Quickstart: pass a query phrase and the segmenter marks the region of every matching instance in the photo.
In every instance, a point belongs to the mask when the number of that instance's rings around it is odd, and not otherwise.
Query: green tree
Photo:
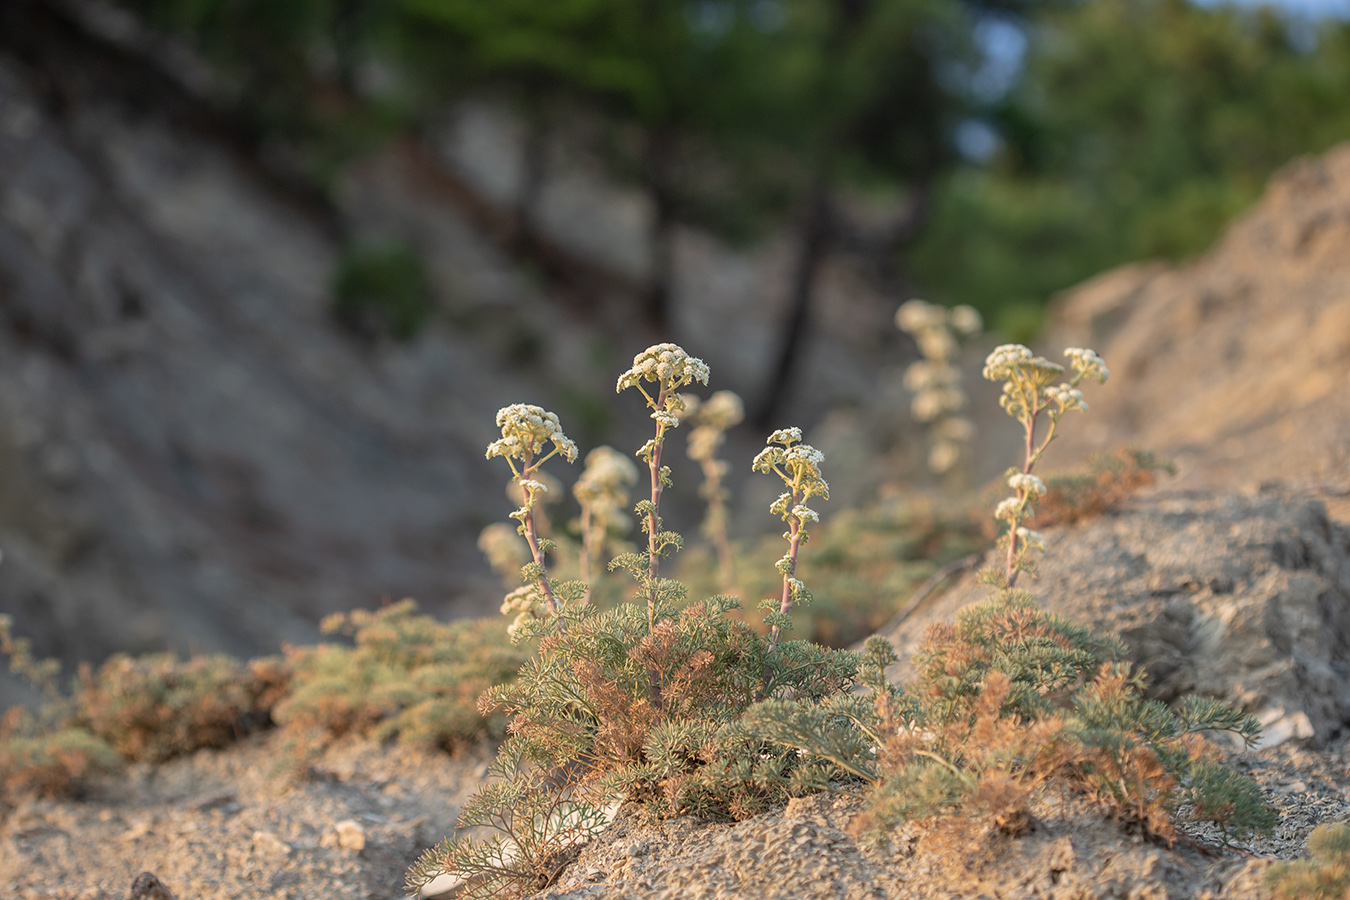
[[[1205,248],[1232,217],[1253,202],[1272,171],[1295,155],[1320,151],[1350,136],[1350,22],[1326,22],[1313,32],[1270,9],[1205,8],[1179,0],[1096,0],[1045,10],[1027,24],[1029,47],[1024,73],[1009,93],[986,109],[987,120],[1002,135],[1003,147],[987,165],[963,167],[945,180],[932,225],[911,256],[916,275],[945,300],[972,303],[1006,328],[1039,308],[1050,294],[1110,266],[1146,257],[1180,258]]]

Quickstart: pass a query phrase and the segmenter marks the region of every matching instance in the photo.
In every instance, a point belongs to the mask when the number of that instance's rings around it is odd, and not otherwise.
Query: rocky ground
[[[1240,847],[1220,848],[1204,834],[1193,834],[1168,849],[1072,797],[1046,796],[1036,802],[1031,832],[1015,838],[980,829],[906,827],[883,846],[858,838],[853,827],[860,806],[854,798],[821,795],[792,802],[782,811],[729,826],[682,819],[654,827],[640,825],[624,812],[541,897],[556,900],[591,898],[851,898],[1013,898],[1177,900],[1184,898],[1261,898],[1261,876],[1272,859],[1299,855],[1313,826],[1350,817],[1350,755],[1342,742],[1318,752],[1288,743],[1239,757],[1233,763],[1256,778],[1281,815],[1275,833]],[[487,770],[485,754],[455,759],[357,743],[334,746],[302,776],[288,770],[288,750],[277,737],[259,737],[225,751],[205,751],[158,767],[136,767],[125,780],[102,782],[80,802],[29,801],[0,822],[0,896],[22,900],[123,900],[138,874],[148,870],[179,900],[390,900],[402,896],[402,876],[418,854],[449,831],[460,805]]]

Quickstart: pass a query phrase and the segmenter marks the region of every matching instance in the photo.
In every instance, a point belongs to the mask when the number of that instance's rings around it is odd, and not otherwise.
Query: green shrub
[[[841,772],[834,766],[730,728],[750,705],[771,698],[817,701],[846,693],[856,682],[858,656],[784,638],[794,609],[812,596],[796,573],[798,554],[817,515],[805,502],[829,494],[820,472],[821,455],[792,428],[773,433],[753,468],[781,478],[786,489],[770,510],[787,524],[788,551],[776,562],[777,595],[763,601],[767,634],[727,615],[740,603],[727,595],[689,604],[684,584],[661,576],[660,563],[684,544],[680,534],[666,529],[660,515],[660,496],[671,484],[670,471],[661,461],[666,439],[688,409],[678,389],[707,379],[707,366],[667,343],[640,353],[617,387],[640,392],[656,424],[654,437],[637,452],[649,471],[650,495],[635,505],[647,548],[614,558],[609,568],[626,570],[637,584],[633,600],[602,611],[590,602],[585,584],[553,580],[545,563],[554,542],[540,537],[536,516],[545,487],[537,475],[539,463],[557,454],[571,461],[578,453],[551,412],[518,403],[497,414],[503,437],[489,447],[487,456],[506,458],[524,503],[512,516],[532,555],[520,573],[525,584],[509,596],[502,611],[518,615],[511,628],[521,638],[538,639],[538,653],[522,666],[516,681],[489,690],[481,706],[511,716],[510,733],[494,770],[498,780],[467,802],[460,827],[487,826],[497,833],[481,840],[459,833],[424,854],[407,878],[413,892],[444,872],[463,878],[466,897],[520,897],[548,884],[580,840],[604,825],[603,809],[621,799],[640,804],[654,818],[689,813],[721,818],[753,816],[795,794],[818,790]]]
[[[260,728],[270,725],[270,712],[277,699],[287,693],[290,669],[276,659],[260,659],[246,664],[222,655],[200,656],[182,662],[169,653],[132,658],[121,654],[112,657],[95,671],[86,666],[80,669],[70,722],[73,728],[82,728],[107,743],[127,760],[158,762],[199,749],[223,747]]]
[[[880,673],[896,657],[882,637],[868,641],[870,699],[845,723],[823,706],[800,702],[750,709],[742,728],[850,767],[868,782],[870,827],[882,833],[901,820],[951,814],[987,818],[1005,833],[1016,834],[1027,827],[1029,799],[1044,783],[1077,790],[1164,840],[1173,841],[1178,821],[1206,821],[1233,835],[1271,828],[1275,817],[1253,780],[1225,769],[1202,733],[1228,730],[1250,744],[1260,734],[1256,719],[1218,701],[1188,696],[1176,711],[1142,696],[1143,676],[1116,662],[1124,653],[1120,642],[1040,609],[1030,594],[1015,587],[1019,575],[1035,572],[1036,554],[1045,550],[1045,537],[1021,524],[1033,519],[1048,487],[1033,473],[1065,413],[1087,410],[1079,384],[1087,378],[1104,383],[1108,374],[1103,361],[1091,350],[1068,349],[1075,375],[1015,344],[997,348],[986,362],[985,377],[1004,382],[1002,407],[1022,425],[1026,436],[1023,466],[1009,470],[1005,480],[1015,494],[997,505],[1002,563],[980,573],[991,597],[960,612],[956,623],[932,625],[915,659],[917,674],[907,692],[885,682]]]
[[[347,733],[451,750],[504,733],[504,717],[479,714],[476,700],[488,687],[510,680],[528,653],[510,646],[504,625],[496,619],[442,623],[416,614],[411,600],[373,612],[360,611],[328,617],[323,629],[350,635],[355,645],[333,643],[287,648],[285,657],[267,657],[244,663],[217,654],[181,661],[169,654],[112,657],[97,669],[81,666],[72,693],[62,693],[57,662],[34,660],[27,641],[10,637],[8,621],[0,617],[0,651],[10,655],[11,668],[36,682],[48,699],[35,714],[16,707],[0,726],[0,789],[6,792],[79,793],[92,774],[113,769],[124,760],[162,761],[204,748],[221,748],[255,731],[280,724],[288,731],[290,745],[301,755]]]
[[[324,632],[351,635],[354,645],[332,643],[286,648],[286,662],[293,671],[290,693],[276,705],[272,715],[278,724],[297,734],[313,730],[331,738],[352,733],[383,741],[392,740],[453,750],[489,737],[498,738],[504,734],[504,719],[480,715],[475,708],[478,696],[491,686],[511,679],[527,653],[510,645],[504,625],[498,620],[473,620],[444,623],[415,614],[416,604],[409,599],[372,612],[360,610],[328,617],[322,625]]]
[[[90,775],[115,769],[123,760],[161,761],[205,747],[222,747],[270,723],[270,709],[288,689],[290,669],[276,657],[245,664],[220,655],[180,661],[168,653],[134,658],[118,654],[97,668],[81,666],[71,693],[61,691],[59,662],[34,659],[28,640],[11,636],[9,619],[0,616],[0,652],[9,656],[11,670],[33,682],[47,697],[36,713],[17,707],[6,712],[0,730],[0,787],[8,794],[35,790],[48,795],[79,793]]]
[[[518,639],[538,639],[538,652],[523,665],[516,680],[488,690],[480,707],[509,715],[509,733],[487,786],[466,804],[460,827],[494,831],[483,839],[461,832],[426,852],[407,875],[411,892],[444,873],[459,877],[463,897],[519,897],[548,886],[584,840],[604,827],[606,809],[620,801],[637,804],[654,819],[683,814],[732,819],[757,814],[793,796],[828,788],[866,793],[871,826],[882,833],[902,820],[951,814],[987,818],[1008,835],[1026,830],[1033,793],[1046,783],[1081,792],[1160,838],[1172,840],[1179,820],[1210,821],[1231,835],[1270,827],[1274,817],[1253,781],[1223,768],[1202,732],[1224,729],[1252,742],[1260,730],[1255,719],[1219,702],[1189,697],[1176,711],[1141,695],[1142,678],[1118,663],[1122,644],[1039,609],[1015,581],[1033,570],[1045,537],[1025,527],[1048,489],[1032,472],[1068,411],[1087,411],[1079,383],[1107,380],[1107,368],[1092,350],[1070,349],[1073,374],[1017,345],[1000,346],[987,360],[985,376],[1005,382],[1002,405],[1026,430],[1026,460],[1006,478],[1015,495],[997,504],[1002,564],[982,573],[992,597],[931,630],[917,658],[919,674],[907,691],[887,682],[884,670],[897,659],[889,642],[873,637],[862,655],[783,638],[796,611],[813,601],[797,566],[816,514],[805,502],[830,493],[819,469],[823,458],[794,428],[772,433],[752,468],[781,478],[786,489],[770,508],[787,526],[788,552],[772,564],[775,595],[763,601],[763,631],[731,615],[740,601],[724,594],[690,604],[685,583],[661,576],[661,563],[684,544],[660,519],[660,498],[672,479],[661,461],[666,437],[690,411],[679,389],[707,378],[707,366],[672,344],[644,350],[617,384],[641,392],[657,432],[636,454],[647,464],[651,493],[634,507],[648,546],[611,561],[637,582],[633,601],[598,611],[586,584],[554,579],[546,563],[555,543],[541,535],[539,513],[547,486],[538,466],[556,454],[572,461],[579,453],[552,412],[519,403],[498,412],[502,438],[488,447],[488,458],[505,457],[523,503],[511,516],[530,551],[517,588],[502,606]],[[833,562],[846,567],[854,549],[836,545]]]
[[[339,321],[355,332],[371,336],[385,334],[399,341],[407,341],[417,336],[427,324],[436,306],[423,260],[410,248],[396,244],[347,246],[340,258],[333,282],[333,311]]]
[[[122,760],[112,747],[82,728],[43,729],[26,709],[15,707],[0,718],[0,800],[22,794],[34,793],[46,797],[68,797],[82,794],[91,776],[120,770]]]

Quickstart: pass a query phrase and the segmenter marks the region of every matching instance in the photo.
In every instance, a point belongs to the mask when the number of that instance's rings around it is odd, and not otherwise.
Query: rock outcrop
[[[1261,202],[1234,224],[1212,250],[1185,265],[1141,264],[1113,270],[1067,293],[1054,304],[1046,347],[1056,354],[1064,346],[1091,346],[1104,355],[1114,378],[1091,398],[1091,413],[1066,430],[1051,459],[1061,461],[1131,442],[1172,458],[1179,468],[1178,486],[1238,487],[1268,481],[1350,481],[1350,145],[1343,145],[1320,157],[1297,160],[1274,176]]]
[[[1203,490],[1164,490],[1134,497],[1095,520],[1046,529],[1047,552],[1039,564],[1039,577],[1018,582],[1048,609],[1122,638],[1132,661],[1146,668],[1154,695],[1168,701],[1188,693],[1228,699],[1257,715],[1267,726],[1266,743],[1304,737],[1325,744],[1350,730],[1350,527],[1328,519],[1324,503],[1315,493],[1273,489],[1249,495]],[[921,606],[888,635],[904,658],[892,674],[902,682],[909,674],[909,661],[930,623],[953,620],[958,610],[985,597],[989,590],[968,576],[951,589]]]

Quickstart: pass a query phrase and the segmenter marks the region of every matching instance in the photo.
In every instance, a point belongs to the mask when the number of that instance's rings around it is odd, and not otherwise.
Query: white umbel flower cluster
[[[486,526],[478,536],[477,546],[487,559],[493,570],[509,583],[517,580],[520,569],[529,559],[529,550],[520,539],[516,527],[499,522]]]
[[[1005,498],[999,502],[995,510],[995,519],[1005,521],[1011,522],[1015,521],[1023,503],[1017,498]]]
[[[1084,398],[1081,390],[1062,384],[1057,384],[1044,389],[1044,395],[1051,401],[1057,404],[1061,412],[1076,410],[1087,412],[1089,407]]]
[[[587,454],[584,469],[572,491],[580,502],[591,502],[602,497],[621,494],[626,497],[627,489],[635,485],[639,475],[636,465],[624,454],[609,446],[600,446]]]
[[[691,356],[679,346],[672,343],[662,343],[650,347],[635,356],[632,367],[621,375],[617,381],[616,392],[620,392],[626,388],[640,385],[644,381],[660,384],[672,390],[696,381],[706,385],[709,377],[709,367],[700,359]]]
[[[611,530],[628,530],[632,525],[626,514],[629,501],[629,489],[637,483],[639,475],[637,467],[626,455],[611,447],[601,446],[588,453],[585,460],[585,468],[573,487],[573,494],[583,510],[582,527],[589,526],[590,535],[582,535],[596,547],[603,547]]]
[[[721,390],[714,393],[700,408],[698,419],[699,424],[726,430],[740,423],[744,418],[744,404],[739,395],[730,390]]]
[[[825,454],[810,445],[800,443],[802,434],[799,428],[793,427],[773,432],[768,439],[768,446],[753,459],[752,469],[757,472],[778,474],[789,488],[797,493],[799,501],[815,496],[829,499],[829,486],[820,473]],[[791,494],[783,494],[771,507],[771,512],[785,519],[794,515],[795,507],[790,507]]]
[[[1043,496],[1047,490],[1046,486],[1040,478],[1034,475],[1022,473],[1015,473],[1008,478],[1008,485],[1017,491],[1035,496]]]
[[[985,379],[995,381],[1009,379],[1020,364],[1032,359],[1033,355],[1030,349],[1020,344],[1005,344],[997,347],[990,353],[986,359],[982,374]]]
[[[1075,372],[1079,373],[1085,378],[1090,378],[1103,385],[1109,377],[1110,373],[1103,360],[1094,350],[1083,348],[1067,348],[1064,352],[1065,356],[1071,360],[1071,364]]]
[[[489,460],[498,456],[522,460],[536,457],[543,451],[545,444],[552,442],[556,451],[570,462],[576,459],[578,452],[576,445],[565,435],[555,414],[535,405],[516,403],[500,409],[496,417],[496,424],[502,429],[502,438],[490,444],[485,455]]]
[[[512,639],[524,624],[542,616],[543,599],[536,585],[527,585],[517,588],[505,596],[501,608],[501,613],[506,616],[516,612],[516,617],[506,630]]]

